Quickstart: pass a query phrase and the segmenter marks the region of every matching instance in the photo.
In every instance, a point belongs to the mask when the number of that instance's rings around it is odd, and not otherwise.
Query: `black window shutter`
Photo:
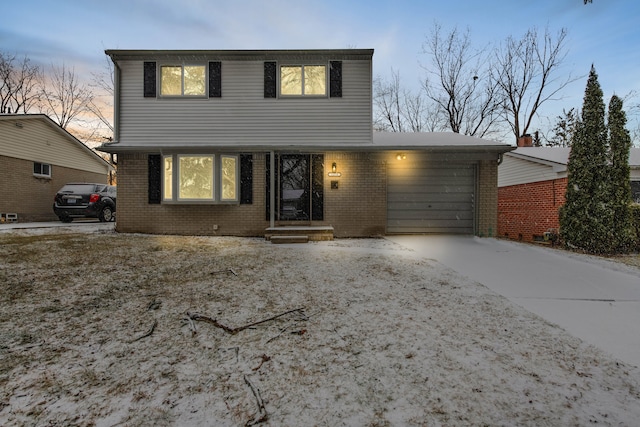
[[[323,220],[323,214],[324,210],[323,206],[324,174],[324,155],[320,154],[312,155],[312,209],[312,220],[319,221]]]
[[[161,192],[162,156],[158,154],[153,154],[148,156],[148,204],[161,204]]]
[[[249,155],[240,155],[240,204],[252,204],[253,190],[253,166],[252,155],[248,154]]]
[[[218,98],[222,96],[221,89],[221,62],[209,62],[209,97]]]
[[[264,98],[277,98],[277,67],[276,62],[264,62]]]
[[[342,61],[330,61],[330,97],[342,97]]]
[[[144,62],[144,97],[156,97],[156,62]]]

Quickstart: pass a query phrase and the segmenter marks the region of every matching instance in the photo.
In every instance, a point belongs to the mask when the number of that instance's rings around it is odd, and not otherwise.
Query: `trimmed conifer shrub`
[[[613,237],[612,248],[614,252],[627,252],[635,246],[635,233],[631,208],[632,199],[631,194],[629,159],[631,140],[629,132],[625,127],[627,121],[622,99],[614,95],[611,99],[609,105],[608,121],[610,160],[610,166],[608,170],[609,191],[610,197],[608,201],[612,212],[612,231]]]
[[[605,121],[605,107],[603,96],[594,67],[592,66],[587,83],[581,116],[572,139],[569,161],[567,166],[568,180],[565,203],[560,210],[560,236],[566,247],[597,254],[606,254],[627,252],[633,248],[636,239],[631,208],[631,193],[628,162],[631,140],[629,133],[626,129],[626,116],[622,108],[622,100],[616,96],[611,97],[607,124]]]
[[[607,129],[605,123],[605,104],[595,68],[592,66],[587,83],[582,110],[573,138],[571,151],[567,167],[568,171],[568,182],[566,194],[566,201],[560,211],[560,236],[566,246],[594,253],[610,253],[612,238],[611,232],[612,214],[607,210],[606,191],[608,186],[605,171],[607,164]]]

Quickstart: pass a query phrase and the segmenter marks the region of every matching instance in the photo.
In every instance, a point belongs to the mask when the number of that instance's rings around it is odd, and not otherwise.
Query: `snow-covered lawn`
[[[385,239],[342,240],[293,246],[272,245],[260,239],[126,235],[107,232],[79,234],[63,228],[53,231],[0,233],[0,425],[71,425],[124,426],[201,425],[234,426],[256,423],[264,426],[517,425],[636,425],[640,417],[640,371],[617,361],[501,297],[432,260],[422,258]],[[234,333],[223,330],[253,325]]]

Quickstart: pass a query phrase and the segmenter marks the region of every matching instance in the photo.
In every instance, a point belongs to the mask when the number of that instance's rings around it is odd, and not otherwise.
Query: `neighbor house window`
[[[635,203],[640,203],[640,181],[631,181],[631,185],[632,199]]]
[[[239,157],[235,155],[164,155],[163,160],[163,201],[168,202],[239,202]]]
[[[326,96],[326,65],[303,65],[299,66],[287,65],[280,66],[280,94],[287,96]]]
[[[50,164],[34,162],[33,167],[33,174],[38,177],[45,177],[50,178],[51,176],[51,166]]]
[[[166,65],[161,67],[161,95],[166,96],[204,96],[206,93],[206,67],[203,65]]]

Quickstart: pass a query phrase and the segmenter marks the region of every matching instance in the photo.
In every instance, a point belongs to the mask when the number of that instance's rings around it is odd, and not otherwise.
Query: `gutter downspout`
[[[111,60],[114,64],[114,116],[113,137],[113,141],[117,143],[120,141],[119,135],[120,109],[120,91],[121,69],[116,60]]]

